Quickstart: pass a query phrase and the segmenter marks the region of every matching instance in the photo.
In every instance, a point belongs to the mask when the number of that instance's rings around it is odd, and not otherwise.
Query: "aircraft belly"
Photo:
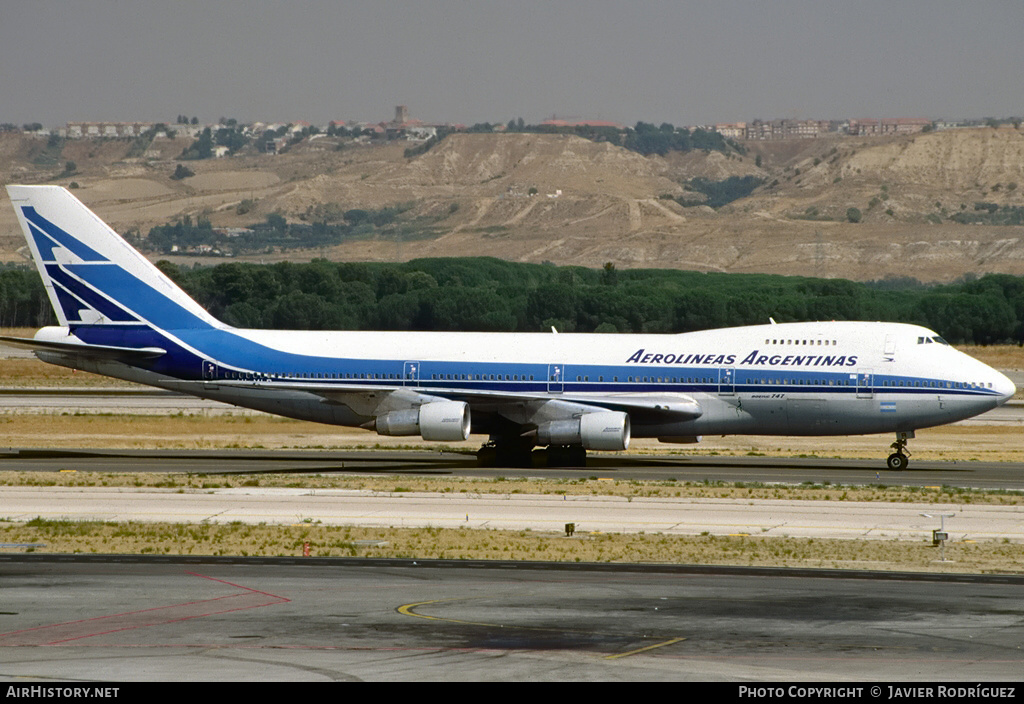
[[[780,393],[767,395],[763,394],[738,395],[727,400],[713,396],[704,396],[697,398],[705,414],[692,421],[669,423],[634,423],[633,437],[721,435],[735,434],[770,435],[823,436],[887,433],[940,425],[978,414],[979,401],[948,397],[900,398],[878,395],[868,398],[836,397]]]
[[[242,407],[300,420],[304,420],[334,425],[357,426],[371,419],[371,417],[358,415],[344,405],[324,402],[322,398],[308,393],[252,389],[236,389],[204,392],[205,397]]]
[[[632,437],[690,436],[724,434],[753,434],[762,433],[760,420],[746,407],[746,401],[734,396],[725,400],[715,395],[695,394],[694,398],[702,409],[702,415],[696,419],[684,421],[670,421],[660,422],[649,420],[633,420]]]
[[[787,420],[789,427],[789,433],[796,435],[824,435],[835,434],[839,426],[839,421],[833,409],[835,404],[830,404],[827,398],[818,397],[812,398],[799,398],[790,396],[786,401]]]
[[[921,411],[922,415],[926,415],[928,425],[938,425],[966,419],[996,408],[999,404],[997,399],[989,397],[984,398],[941,396],[931,398],[927,404],[927,409]]]

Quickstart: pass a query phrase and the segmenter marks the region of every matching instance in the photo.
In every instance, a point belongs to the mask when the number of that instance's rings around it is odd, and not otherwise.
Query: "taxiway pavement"
[[[0,556],[0,581],[4,585],[0,621],[0,680],[13,681],[525,681],[842,681],[1018,682],[1024,667],[1024,584],[1020,577],[943,577],[922,575],[671,566],[537,564],[413,561],[35,556]]]

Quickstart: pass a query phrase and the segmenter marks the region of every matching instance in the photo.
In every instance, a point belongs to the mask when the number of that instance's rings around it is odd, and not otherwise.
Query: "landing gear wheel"
[[[477,466],[483,468],[533,468],[532,447],[518,443],[487,443],[477,451]]]
[[[914,437],[914,431],[901,431],[896,434],[896,441],[891,444],[891,448],[896,451],[887,458],[887,466],[890,470],[899,471],[905,470],[909,463],[908,457],[910,454],[907,449],[908,440]]]
[[[564,445],[560,446],[552,445],[546,449],[547,467],[552,468],[586,468],[586,450],[581,446],[574,446]]]
[[[490,445],[485,445],[478,450],[476,454],[477,460],[477,466],[481,468],[493,468],[497,466],[497,461],[498,455],[496,446]]]
[[[889,469],[896,471],[902,471],[906,469],[909,463],[907,456],[901,453],[892,453],[887,460],[887,465]]]

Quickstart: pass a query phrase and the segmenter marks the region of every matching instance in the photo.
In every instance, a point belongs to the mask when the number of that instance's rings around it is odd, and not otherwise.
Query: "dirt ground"
[[[0,183],[77,183],[74,193],[119,231],[149,229],[187,216],[208,218],[216,227],[248,226],[275,212],[299,223],[314,206],[333,203],[344,209],[414,204],[412,214],[428,216],[444,213],[437,238],[400,243],[384,240],[354,241],[323,250],[252,255],[251,261],[324,257],[344,261],[391,261],[430,256],[494,256],[511,260],[600,267],[610,261],[620,268],[665,267],[710,271],[755,272],[869,280],[910,276],[922,281],[951,281],[966,274],[1003,273],[1024,274],[1024,227],[960,225],[951,218],[984,202],[1020,207],[1024,197],[1024,129],[968,129],[872,139],[830,136],[819,139],[746,144],[746,153],[698,152],[645,157],[621,148],[568,135],[510,134],[455,134],[420,156],[406,157],[404,141],[367,147],[321,137],[276,156],[245,153],[229,158],[189,162],[196,175],[177,181],[170,178],[188,139],[166,140],[151,147],[158,158],[127,158],[128,142],[69,141],[55,166],[39,166],[32,160],[39,147],[22,135],[0,135]],[[765,183],[752,195],[717,209],[680,206],[673,198],[697,198],[690,179],[750,175]],[[5,194],[0,190],[0,261],[22,261],[16,251],[25,244]],[[78,164],[73,179],[60,173],[68,158]],[[224,260],[181,256],[174,261],[213,263]],[[849,207],[862,211],[860,222],[847,221]],[[239,214],[240,202],[251,201],[252,209]]]

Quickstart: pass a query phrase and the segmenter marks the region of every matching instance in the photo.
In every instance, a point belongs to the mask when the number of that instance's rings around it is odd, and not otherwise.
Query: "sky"
[[[505,122],[518,117],[533,124],[552,116],[683,125],[785,118],[928,117],[936,120],[1024,115],[1024,3],[1019,0],[843,0],[785,0],[685,2],[681,0],[504,0],[288,0],[0,0],[0,123],[39,122],[50,128],[72,121],[174,121],[179,114],[198,117],[201,124],[220,120],[326,123],[331,120],[391,120],[396,105],[407,105],[411,116],[428,122]]]

